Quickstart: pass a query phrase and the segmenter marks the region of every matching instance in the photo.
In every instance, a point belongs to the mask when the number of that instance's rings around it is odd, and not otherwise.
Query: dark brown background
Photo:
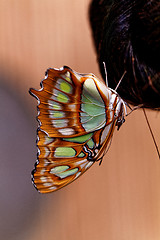
[[[51,240],[55,239],[68,240],[144,240],[160,240],[160,163],[142,111],[138,110],[129,116],[119,132],[115,132],[111,147],[104,159],[100,168],[97,163],[81,178],[60,191],[46,195],[41,195],[33,188],[30,178],[30,172],[33,167],[36,157],[36,149],[35,144],[37,123],[35,119],[36,113],[36,100],[29,96],[28,91],[29,87],[39,88],[39,83],[44,77],[45,70],[49,67],[59,67],[67,65],[79,72],[92,72],[100,78],[99,72],[91,36],[91,32],[88,20],[88,10],[89,0],[27,0],[0,0],[0,130],[1,134],[0,143],[0,150],[1,154],[0,165],[0,235],[2,239],[22,240]],[[157,141],[160,147],[160,115],[155,112],[147,112]]]

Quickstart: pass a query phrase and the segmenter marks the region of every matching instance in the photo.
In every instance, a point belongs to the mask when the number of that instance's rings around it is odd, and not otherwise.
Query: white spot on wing
[[[47,160],[44,160],[44,166],[46,167],[49,163]]]
[[[39,172],[43,175],[45,173],[45,169],[43,169]]]
[[[46,182],[47,183],[43,183],[43,185],[46,187],[48,187],[52,186],[52,183]]]
[[[58,129],[59,132],[63,135],[73,135],[75,133],[74,129],[70,128],[66,128],[62,129]]]
[[[78,178],[81,173],[82,172],[78,172],[75,177],[76,178]]]
[[[45,139],[44,144],[51,144],[49,143],[53,142],[54,138],[51,138],[47,136],[45,136]]]
[[[76,105],[74,104],[69,104],[68,106],[71,110],[75,110],[76,109]]]
[[[51,120],[52,123],[54,127],[58,128],[63,127],[67,127],[68,123],[68,120],[66,119],[57,119],[55,120]]]
[[[85,169],[90,168],[88,167],[92,166],[93,162],[94,163],[93,161],[89,161],[87,165],[86,164]]]
[[[49,99],[48,101],[48,105],[53,109],[61,110],[62,109],[60,104],[56,102]]]
[[[56,190],[58,188],[55,186],[53,186],[48,189],[52,190]]]
[[[39,178],[41,179],[40,180],[44,183],[48,182],[48,178],[47,178],[43,176]]]
[[[48,157],[50,152],[49,151],[47,147],[44,147],[45,152],[44,157],[44,158]]]
[[[98,149],[95,149],[95,153],[98,153]]]

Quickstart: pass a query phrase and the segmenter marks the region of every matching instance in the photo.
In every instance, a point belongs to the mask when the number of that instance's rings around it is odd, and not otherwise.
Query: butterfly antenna
[[[115,89],[116,92],[121,82],[125,75],[127,71],[125,70],[117,85]]]
[[[149,122],[145,109],[143,108],[144,115],[148,126],[153,140],[154,144],[156,148],[159,159],[160,159],[160,154],[157,143],[156,142],[154,135]]]
[[[108,88],[108,84],[107,73],[106,66],[105,62],[103,62],[105,72],[106,80],[106,84]]]

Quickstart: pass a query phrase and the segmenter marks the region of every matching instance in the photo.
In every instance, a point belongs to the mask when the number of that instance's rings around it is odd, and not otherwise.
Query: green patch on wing
[[[105,105],[101,96],[100,95],[100,94],[93,79],[90,78],[86,80],[83,87],[82,96],[81,113],[80,113],[82,125],[87,132],[89,131],[93,131],[97,130],[101,128],[105,125],[106,119],[105,109]]]
[[[65,116],[65,113],[61,111],[57,111],[49,110],[50,116],[54,118],[61,118]]]
[[[69,100],[68,96],[62,93],[59,93],[57,96],[57,101],[65,103],[67,103]]]
[[[59,173],[65,171],[70,167],[68,166],[64,165],[66,166],[57,166],[51,169],[50,172],[52,174]]]
[[[76,152],[74,148],[70,147],[58,147],[56,148],[54,153],[55,157],[74,157],[76,154]]]
[[[81,136],[69,138],[63,138],[63,140],[71,142],[83,143],[90,139],[93,135],[93,133],[89,133]]]
[[[60,84],[60,90],[61,90],[67,93],[70,93],[72,89],[71,90],[71,85],[68,83],[64,81],[63,80]]]
[[[95,145],[92,139],[90,139],[87,143],[88,147],[91,149],[93,149],[94,145]]]
[[[86,155],[82,152],[77,156],[80,157],[84,157]]]
[[[55,175],[61,178],[65,178],[69,176],[74,175],[76,172],[77,174],[78,168],[73,168],[73,169],[62,172],[56,173]]]

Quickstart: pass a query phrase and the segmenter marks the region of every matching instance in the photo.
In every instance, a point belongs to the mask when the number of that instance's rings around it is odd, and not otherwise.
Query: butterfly
[[[40,84],[42,89],[38,90],[31,88],[29,92],[33,96],[38,100],[38,114],[37,118],[39,125],[37,131],[37,147],[38,151],[37,155],[37,159],[34,170],[32,172],[32,181],[37,190],[42,193],[47,193],[55,191],[67,185],[79,177],[93,165],[97,161],[103,158],[105,151],[111,140],[115,127],[119,128],[123,124],[126,113],[126,104],[120,97],[116,91],[108,87],[93,74],[82,74],[78,73],[66,66],[59,69],[51,68],[47,70],[45,79]]]

